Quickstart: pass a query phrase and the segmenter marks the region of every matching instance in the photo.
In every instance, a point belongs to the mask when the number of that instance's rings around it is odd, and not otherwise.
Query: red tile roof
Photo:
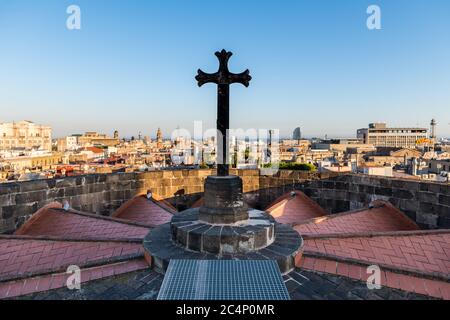
[[[300,223],[301,222],[309,219],[326,215],[326,211],[315,202],[300,191],[293,191],[282,196],[273,202],[266,210],[268,212],[275,218],[277,222],[288,224]]]
[[[33,293],[42,292],[54,289],[65,287],[68,279],[71,275],[65,272],[63,272],[22,279],[14,281],[0,282],[0,299],[12,298]],[[81,283],[130,272],[140,270],[146,269],[149,267],[144,259],[135,259],[127,261],[98,266],[90,268],[83,268],[81,271]]]
[[[361,232],[369,232],[419,230],[420,228],[402,212],[397,209],[389,203],[381,201],[373,203],[375,207],[371,209],[364,209],[338,214],[325,216],[302,222],[294,227],[301,235],[310,234],[350,233]]]
[[[136,222],[144,223],[149,225],[156,226],[169,222],[172,218],[172,214],[166,207],[161,205],[157,202],[153,200],[149,200],[144,196],[137,196],[127,202],[121,207],[112,215],[113,217]]]
[[[345,235],[326,235],[304,236],[305,244],[304,249],[306,253],[312,253],[349,260],[381,265],[397,270],[432,274],[444,277],[449,277],[450,273],[450,230],[414,231],[366,234],[368,233]]]
[[[111,263],[126,258],[141,256],[143,255],[143,248],[141,243],[125,242],[91,241],[63,241],[34,239],[25,237],[0,236],[0,281],[7,279],[26,277],[54,272],[61,272],[71,265],[76,265],[82,268],[97,265]]]
[[[444,281],[407,274],[399,273],[394,272],[380,268],[381,274],[381,281],[380,285],[388,287],[430,296],[436,298],[450,300],[450,283]],[[344,262],[321,258],[305,256],[302,259],[298,267],[302,269],[309,270],[321,273],[328,273],[363,281],[367,281],[369,274],[367,271],[367,266],[363,266]]]
[[[292,224],[304,239],[303,255],[299,255],[295,261],[297,267],[318,272],[329,273],[364,281],[368,278],[367,269],[369,265],[378,265],[382,271],[382,285],[439,298],[450,299],[450,230],[418,231],[419,227],[401,212],[387,202],[377,201],[372,209],[364,209],[328,216],[323,209],[301,192],[296,191],[294,196],[289,193],[279,198],[267,209],[279,222]],[[149,232],[150,228],[170,221],[174,210],[169,203],[161,200],[149,200],[144,196],[138,196],[127,202],[113,214],[113,218],[72,211],[63,211],[59,203],[53,203],[41,209],[12,236],[0,236],[0,298],[11,297],[63,287],[68,276],[64,271],[70,264],[82,267],[82,282],[145,268],[152,262],[144,253],[141,239]],[[196,202],[202,204],[203,197]]]
[[[105,153],[103,152],[105,151],[101,149],[96,147],[86,147],[85,149],[88,151],[90,151],[94,153],[101,154]]]
[[[68,238],[93,239],[142,239],[150,232],[148,227],[134,225],[118,220],[91,214],[86,214],[73,211],[64,211],[63,209],[48,207],[38,212],[27,222],[19,229],[14,233],[17,235],[40,236],[51,236]]]

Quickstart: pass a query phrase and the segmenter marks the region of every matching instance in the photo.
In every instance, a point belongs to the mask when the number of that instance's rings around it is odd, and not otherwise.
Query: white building
[[[5,123],[0,123],[0,150],[10,150],[19,148],[28,150],[37,149],[51,151],[52,149],[52,129],[48,126],[39,125],[29,121],[19,121],[21,122]]]
[[[78,141],[76,136],[66,136],[68,137],[58,139],[57,142],[57,150],[60,152],[70,151],[74,151],[80,148]]]
[[[388,128],[386,123],[371,123],[368,128],[365,128],[357,130],[357,138],[361,140],[365,144],[370,144],[376,147],[385,147],[408,148],[415,148],[417,143],[421,139],[427,139],[427,134],[428,130],[425,128]]]

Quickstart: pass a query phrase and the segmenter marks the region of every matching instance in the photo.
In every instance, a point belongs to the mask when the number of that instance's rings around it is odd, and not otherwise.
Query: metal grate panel
[[[276,261],[268,260],[171,260],[170,262],[158,296],[158,300],[289,300],[290,298]]]

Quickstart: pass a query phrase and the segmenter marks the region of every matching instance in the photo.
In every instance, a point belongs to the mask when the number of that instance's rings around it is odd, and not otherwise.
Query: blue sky
[[[277,128],[286,136],[298,125],[305,136],[354,136],[357,129],[375,121],[386,121],[391,125],[427,126],[434,116],[439,122],[438,133],[450,137],[450,0],[340,0],[234,0],[222,1],[200,0],[26,0],[0,0],[0,122],[25,119],[53,126],[55,136],[91,130],[112,134],[115,128],[123,135],[155,135],[159,125],[168,136],[178,125],[191,130],[194,120],[203,120],[206,127],[214,126],[216,114],[216,89],[212,84],[198,89],[194,77],[198,68],[212,73],[217,70],[216,50],[225,48],[235,53],[229,64],[232,72],[240,72],[249,67],[253,80],[249,88],[234,84],[231,91],[231,125],[235,128]],[[380,5],[382,14],[382,30],[369,31],[366,26],[367,7],[372,4]],[[72,4],[80,5],[82,30],[71,31],[66,28],[66,8]]]

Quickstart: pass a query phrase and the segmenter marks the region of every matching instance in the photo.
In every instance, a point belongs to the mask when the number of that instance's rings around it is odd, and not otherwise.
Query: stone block
[[[226,254],[232,254],[237,252],[238,250],[238,239],[239,239],[231,226],[224,226],[221,231],[221,253]]]
[[[15,206],[14,205],[12,206],[6,206],[2,207],[2,216],[1,214],[2,219],[6,220],[12,218],[14,215],[15,210]]]
[[[439,228],[444,229],[450,229],[450,218],[443,217],[439,217],[438,226]]]
[[[377,187],[375,187],[374,193],[377,195],[392,197],[393,193],[391,188]]]
[[[54,179],[47,179],[46,182],[49,189],[55,188],[56,184],[56,180]]]
[[[450,195],[441,195],[443,194],[439,195],[439,204],[445,205],[446,206],[450,206]]]
[[[119,179],[121,181],[132,181],[136,180],[137,176],[137,173],[133,172],[124,172],[122,173],[118,173]]]
[[[47,191],[43,190],[39,191],[38,191],[23,193],[16,194],[15,198],[15,202],[17,205],[22,204],[26,204],[32,202],[36,202],[41,201],[47,199]]]
[[[75,187],[76,185],[76,179],[74,178],[62,178],[64,179],[60,179],[56,180],[55,188],[64,188]]]
[[[39,209],[37,203],[32,203],[34,204],[29,204],[19,205],[13,206],[14,216],[15,217],[20,217],[33,214],[34,213]],[[6,208],[3,208],[3,212],[5,209]]]
[[[77,186],[79,187],[69,187],[64,189],[64,197],[71,197],[81,195],[83,192],[83,187],[81,186]]]
[[[401,189],[405,189],[411,191],[419,191],[420,189],[420,182],[414,181],[403,181],[403,188]]]
[[[18,183],[0,183],[0,195],[2,195],[14,193],[20,192],[20,188]]]
[[[409,200],[414,198],[414,193],[408,190],[400,189],[394,189],[393,192],[393,197],[400,199],[407,199]]]
[[[42,190],[46,190],[48,189],[48,185],[46,181],[47,180],[36,180],[32,181],[19,182],[20,187],[20,191],[21,193],[33,191]]]
[[[442,184],[440,189],[440,193],[444,195],[449,195],[450,197],[450,184],[448,183],[446,184]]]
[[[434,214],[428,213],[417,212],[416,215],[416,221],[421,224],[426,225],[427,227],[432,229],[437,228],[439,216]]]
[[[419,210],[423,213],[431,213],[435,214],[435,210],[434,205],[433,203],[421,202],[419,204]]]
[[[349,192],[348,195],[348,200],[352,201],[350,202],[354,202],[365,203],[366,201],[366,194],[357,192]]]
[[[415,200],[406,200],[404,199],[400,201],[399,206],[398,208],[402,211],[414,211],[418,210],[419,204],[419,202]]]
[[[209,230],[204,233],[203,240],[203,245],[204,251],[215,254],[221,253],[220,252],[221,245],[220,240],[220,235],[222,227],[218,226],[216,226],[209,229]]]
[[[417,221],[416,218],[416,211],[414,210],[401,210],[413,221]]]
[[[120,176],[117,174],[110,174],[106,175],[106,182],[109,183],[116,183],[120,181]]]
[[[331,181],[323,181],[322,184],[322,188],[325,189],[334,189],[335,185],[335,182]]]
[[[438,205],[434,205],[434,209],[436,214],[440,215],[441,217],[450,218],[450,206],[448,206],[437,204]]]
[[[0,195],[0,207],[7,206],[11,206],[16,204],[15,197],[20,194],[3,194],[5,195]]]
[[[428,191],[433,193],[437,193],[436,194],[441,192],[441,189],[442,185],[437,183],[429,183],[428,186]]]
[[[417,199],[422,202],[434,203],[438,203],[438,195],[434,193],[430,192],[417,192],[416,195]]]
[[[165,179],[170,179],[174,178],[174,176],[173,171],[165,170],[163,170],[162,173],[162,177],[163,181]],[[190,176],[195,176],[197,175],[193,172],[196,170],[190,170],[189,173]]]
[[[359,185],[358,190],[359,188],[359,192],[367,194],[374,194],[375,192],[375,187],[370,185],[361,185],[363,184]]]

